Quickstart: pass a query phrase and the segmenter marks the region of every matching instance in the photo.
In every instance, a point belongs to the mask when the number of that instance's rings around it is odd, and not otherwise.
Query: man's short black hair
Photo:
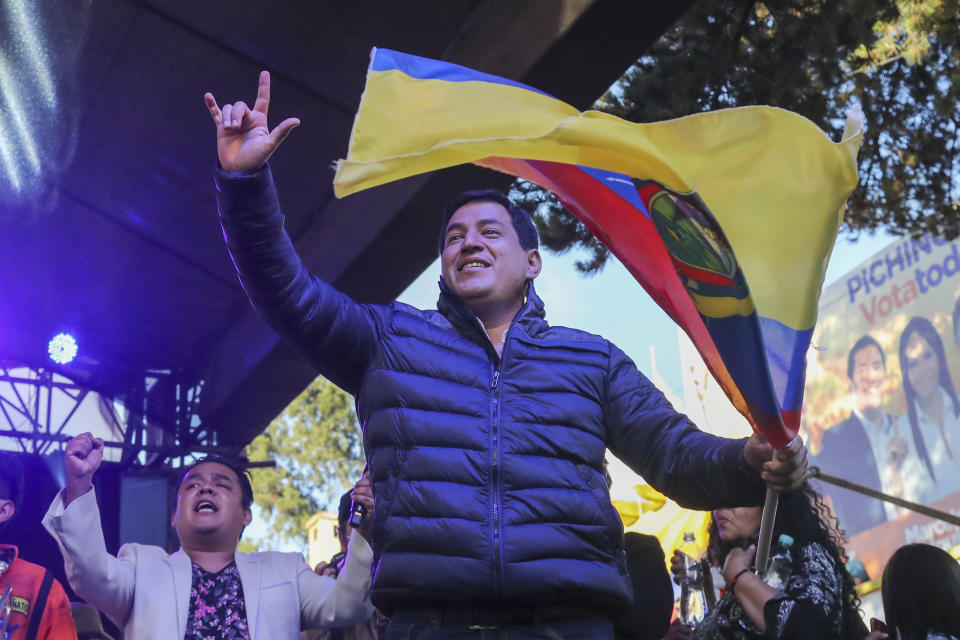
[[[438,243],[438,252],[442,253],[445,245],[446,231],[450,220],[458,209],[472,202],[493,202],[499,204],[505,208],[509,214],[521,246],[524,250],[537,249],[539,245],[539,239],[536,227],[530,215],[512,201],[504,194],[496,190],[486,189],[463,192],[456,197],[444,208]]]
[[[209,463],[218,463],[228,467],[235,473],[241,488],[241,502],[244,509],[250,509],[253,501],[253,494],[250,475],[248,470],[245,467],[244,461],[236,458],[228,458],[218,455],[207,455],[184,468],[178,479],[175,490],[175,494],[178,494],[181,486],[188,473],[200,464]]]
[[[863,335],[854,345],[851,349],[848,355],[848,365],[847,369],[848,377],[851,381],[853,380],[854,366],[854,361],[856,353],[868,346],[874,346],[879,351],[884,368],[886,367],[884,351],[878,342],[872,337],[868,335]]]

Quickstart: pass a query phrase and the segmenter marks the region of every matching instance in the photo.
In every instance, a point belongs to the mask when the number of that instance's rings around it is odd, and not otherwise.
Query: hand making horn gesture
[[[217,141],[218,155],[221,166],[225,171],[246,172],[255,171],[261,168],[294,127],[300,124],[299,118],[289,118],[283,121],[270,132],[268,124],[268,111],[270,100],[270,74],[266,71],[261,71],[255,104],[252,111],[243,100],[219,107],[212,93],[208,92],[204,95],[204,100],[217,127]]]

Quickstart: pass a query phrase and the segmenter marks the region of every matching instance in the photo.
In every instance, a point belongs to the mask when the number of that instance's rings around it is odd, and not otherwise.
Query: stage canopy
[[[398,294],[434,259],[436,214],[447,199],[465,188],[506,185],[506,177],[471,167],[410,179],[337,201],[332,194],[332,161],[344,155],[373,45],[450,61],[533,85],[584,110],[691,4],[576,0],[419,0],[415,2],[260,0],[89,0],[67,3],[3,2],[0,62],[0,367],[51,368],[107,397],[128,401],[139,392],[151,423],[170,429],[182,416],[185,389],[194,389],[188,428],[202,430],[204,442],[230,446],[248,443],[316,376],[313,368],[283,345],[251,309],[235,277],[217,221],[212,174],[215,158],[214,130],[201,96],[209,89],[221,100],[253,100],[259,69],[270,69],[273,80],[272,122],[294,115],[303,119],[272,162],[290,232],[310,269],[361,301],[386,302]],[[48,340],[60,331],[70,333],[78,343],[77,359],[55,368],[46,355]]]

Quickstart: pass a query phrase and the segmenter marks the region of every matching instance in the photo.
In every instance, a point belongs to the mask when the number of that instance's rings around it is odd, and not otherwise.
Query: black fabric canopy
[[[76,336],[81,353],[61,372],[107,395],[120,395],[146,377],[173,372],[187,382],[205,381],[197,415],[221,444],[246,444],[316,376],[311,367],[283,345],[252,311],[235,277],[218,227],[212,178],[215,155],[214,131],[201,97],[209,89],[220,100],[254,100],[258,70],[269,69],[273,77],[272,122],[295,114],[303,120],[272,161],[290,232],[310,268],[361,301],[388,301],[402,291],[434,258],[435,220],[443,202],[462,189],[506,185],[504,176],[465,167],[382,187],[338,202],[331,193],[332,162],[344,154],[372,45],[455,62],[523,81],[585,109],[691,4],[600,0],[417,0],[412,2],[289,0],[91,0],[73,2],[1,2],[6,20],[0,43],[0,227],[0,365],[48,366],[47,341],[60,330]],[[169,425],[161,405],[153,420]]]

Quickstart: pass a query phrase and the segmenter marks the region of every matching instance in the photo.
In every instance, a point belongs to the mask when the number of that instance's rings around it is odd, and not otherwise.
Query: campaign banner
[[[806,397],[801,426],[816,464],[823,472],[898,497],[960,515],[960,373],[960,248],[957,243],[930,236],[899,239],[824,290],[819,309],[819,318],[808,355]],[[960,528],[827,483],[817,483],[850,539],[848,546],[865,565],[871,578],[879,578],[888,557],[897,547],[910,542],[926,542],[949,549],[960,543]]]

